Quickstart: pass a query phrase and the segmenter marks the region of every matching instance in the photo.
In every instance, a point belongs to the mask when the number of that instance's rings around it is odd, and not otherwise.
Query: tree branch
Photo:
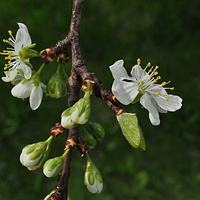
[[[86,63],[83,59],[81,54],[80,41],[80,28],[81,12],[84,0],[73,0],[73,4],[72,13],[71,19],[70,30],[66,38],[58,42],[56,46],[51,48],[48,48],[48,52],[42,52],[43,55],[48,57],[50,53],[50,58],[54,57],[57,55],[64,54],[68,52],[68,48],[71,44],[72,64],[71,73],[68,79],[69,88],[68,89],[68,107],[70,107],[79,100],[79,94],[82,84],[85,80],[89,79],[95,81],[95,86],[94,90],[96,96],[101,98],[106,101],[109,108],[116,114],[120,110],[119,103],[111,92],[103,89],[102,85],[99,79],[96,78],[91,71],[87,68]],[[66,200],[68,195],[68,184],[70,173],[70,166],[72,154],[72,148],[65,158],[62,170],[61,170],[57,186],[56,187],[56,192],[52,194],[49,198],[49,200]],[[65,143],[72,138],[76,138],[75,141],[80,152],[84,153],[87,149],[83,140],[79,137],[78,133],[77,128],[73,128],[68,130],[68,135]]]

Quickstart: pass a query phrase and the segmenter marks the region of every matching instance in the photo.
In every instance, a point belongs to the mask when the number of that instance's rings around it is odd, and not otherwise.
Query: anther
[[[137,64],[140,65],[141,63],[141,59],[139,57],[137,60]]]
[[[169,99],[167,98],[163,99],[166,101],[169,101]]]
[[[160,93],[158,92],[153,93],[156,95],[160,95]]]
[[[158,75],[158,72],[156,71],[155,70],[154,75]]]
[[[8,32],[9,35],[12,35],[12,31],[10,29]]]
[[[171,87],[170,90],[174,90],[174,87]]]
[[[135,71],[135,67],[132,67],[132,71]]]
[[[148,61],[147,67],[150,67],[151,65],[150,61],[149,63]]]

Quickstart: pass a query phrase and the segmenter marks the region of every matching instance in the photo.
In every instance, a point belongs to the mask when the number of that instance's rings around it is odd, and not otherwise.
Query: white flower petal
[[[124,61],[123,60],[119,60],[117,61],[112,65],[109,67],[111,71],[113,78],[116,79],[122,80],[125,79],[129,80],[133,80],[132,77],[131,77],[127,74],[126,70],[123,66]]]
[[[7,70],[9,71],[4,71],[4,72],[6,76],[7,77],[2,77],[2,80],[5,82],[9,82],[13,80],[13,78],[14,80],[18,72],[16,71],[18,70],[10,70],[12,71]]]
[[[182,104],[182,100],[179,96],[173,95],[168,95],[165,97],[167,100],[167,101],[163,98],[160,96],[158,96],[154,95],[154,97],[153,95],[154,99],[159,106],[163,109],[167,111],[171,111],[172,112],[177,110],[181,108]]]
[[[42,100],[43,94],[43,92],[41,86],[33,86],[33,88],[31,92],[29,100],[30,102],[30,106],[32,110],[36,110],[40,105]]]
[[[96,194],[98,191],[95,185],[93,185],[87,184],[87,188],[92,194]]]
[[[13,87],[11,91],[11,94],[16,97],[19,98],[25,98],[29,97],[32,89],[32,81],[28,81],[25,83],[21,83],[21,82]]]
[[[31,40],[30,34],[29,36],[28,30],[25,24],[21,23],[18,23],[19,28],[16,34],[15,49],[16,52],[18,53],[22,47],[25,47],[31,45],[32,41]]]
[[[141,105],[149,111],[149,118],[152,124],[155,125],[155,126],[160,124],[159,114],[157,109],[154,106],[151,101],[151,96],[146,93],[141,97],[140,101]]]
[[[32,75],[32,71],[30,67],[26,65],[23,61],[20,61],[20,65],[19,65],[18,69],[21,69],[23,71],[24,75],[24,76],[26,79],[30,79]]]
[[[112,91],[113,93],[116,97],[122,104],[127,105],[129,104],[135,99],[139,92],[138,90],[138,86],[132,82],[128,82],[122,81],[114,80],[112,87]]]
[[[131,71],[131,76],[135,78],[137,80],[141,80],[142,75],[144,74],[143,70],[140,65],[136,64],[138,65],[134,65]]]

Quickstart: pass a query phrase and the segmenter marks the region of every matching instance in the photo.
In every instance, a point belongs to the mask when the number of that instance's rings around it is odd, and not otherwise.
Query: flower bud
[[[81,126],[80,129],[81,129],[80,131],[80,135],[86,143],[87,145],[87,147],[92,148],[94,148],[97,144],[96,138],[95,138],[91,132],[89,132],[85,126]]]
[[[77,124],[84,124],[88,121],[90,114],[90,98],[88,97],[84,97],[82,98],[71,107],[71,120]]]
[[[87,188],[90,192],[94,194],[98,194],[102,191],[103,187],[103,183],[101,175],[99,171],[91,160],[88,154],[86,154],[87,161],[85,174],[84,178],[84,182],[87,187]]]
[[[138,147],[144,150],[146,149],[145,143],[141,129],[138,124],[138,120],[136,114],[128,113],[123,113],[119,115],[117,115],[117,119],[121,128],[123,134],[127,140],[134,148],[138,148]]]
[[[45,141],[36,143],[28,145],[25,147],[24,147],[20,156],[20,162],[26,167],[30,170],[34,170],[40,167],[43,163],[45,159],[48,155],[50,149],[49,148],[53,138],[53,136],[51,136]]]
[[[64,159],[70,149],[67,149],[61,156],[50,159],[46,161],[43,167],[43,172],[48,178],[57,176],[61,169],[63,164]]]
[[[105,135],[105,131],[104,129],[99,123],[88,121],[87,125],[86,123],[85,126],[89,132],[91,132],[97,140],[101,140],[103,139]]]
[[[57,69],[56,71],[50,79],[47,86],[47,91],[50,97],[55,98],[59,98],[65,95],[67,91],[66,92],[67,88],[66,90],[67,87],[66,82],[66,78],[63,67],[65,66],[60,64],[59,64]]]
[[[76,123],[71,120],[71,108],[69,108],[64,111],[63,112],[61,115],[61,124],[64,128],[68,129],[72,128],[76,126]]]

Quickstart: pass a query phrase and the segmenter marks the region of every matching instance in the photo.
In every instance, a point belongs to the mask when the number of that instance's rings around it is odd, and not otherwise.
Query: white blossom
[[[5,59],[8,60],[8,63],[6,64],[4,69],[9,71],[6,72],[6,77],[2,77],[2,80],[6,82],[12,81],[16,76],[17,74],[21,73],[27,79],[29,79],[30,78],[32,74],[32,70],[31,69],[26,63],[29,62],[29,58],[23,59],[21,54],[22,54],[21,50],[24,48],[30,48],[30,47],[32,43],[31,38],[28,31],[27,26],[22,23],[18,23],[19,28],[16,34],[16,38],[12,35],[12,31],[8,31],[8,32],[10,36],[11,37],[6,40],[2,40],[7,43],[12,47],[10,48],[8,48],[1,53],[0,54],[6,56]]]
[[[153,67],[149,62],[143,70],[140,65],[141,60],[138,58],[137,64],[133,66],[131,72],[131,76],[128,75],[125,68],[123,66],[124,62],[123,60],[119,60],[112,65],[110,67],[114,80],[112,87],[112,92],[121,103],[125,105],[139,101],[142,106],[149,111],[149,116],[150,120],[153,125],[160,125],[159,113],[165,113],[169,111],[173,112],[181,108],[182,104],[182,100],[179,96],[173,95],[169,95],[166,91],[167,89],[172,90],[175,88],[171,87],[167,87],[169,88],[164,87],[171,81],[158,84],[157,81],[162,78],[158,74],[157,70],[159,66]],[[147,68],[151,68],[148,71]]]
[[[15,97],[19,98],[24,99],[29,97],[29,100],[30,106],[32,110],[36,110],[40,105],[42,100],[43,94],[43,88],[47,87],[44,84],[38,80],[32,78],[30,79],[24,79],[18,84],[13,87],[11,91],[11,94]]]

